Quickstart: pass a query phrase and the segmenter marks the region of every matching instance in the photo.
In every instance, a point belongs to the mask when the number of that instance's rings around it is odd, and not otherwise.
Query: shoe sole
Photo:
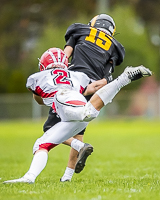
[[[79,173],[84,169],[86,160],[87,159],[90,154],[91,156],[92,151],[93,153],[93,148],[94,147],[90,146],[86,148],[77,162],[75,168],[75,173]]]
[[[33,184],[35,182],[27,181],[4,181],[3,184],[15,184],[20,183]]]
[[[143,69],[145,72],[146,73],[142,72],[142,76],[144,77],[153,75],[152,74],[152,73],[149,69],[145,68]]]
[[[67,179],[63,181],[60,179],[60,182],[71,182],[71,180],[69,179]]]

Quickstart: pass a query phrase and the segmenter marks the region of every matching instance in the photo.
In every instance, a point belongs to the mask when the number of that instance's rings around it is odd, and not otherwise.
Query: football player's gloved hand
[[[104,77],[107,81],[107,83],[109,83],[113,81],[113,76],[111,75]]]

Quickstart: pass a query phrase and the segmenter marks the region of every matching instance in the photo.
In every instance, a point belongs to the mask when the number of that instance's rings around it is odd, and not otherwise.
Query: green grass
[[[32,147],[36,139],[43,134],[42,129],[43,122],[20,121],[6,122],[0,122],[0,199],[5,200],[78,200],[101,200],[105,199],[114,200],[139,200],[160,199],[160,121],[140,121],[136,120],[120,121],[109,121],[103,122],[93,121],[88,127],[84,138],[86,142],[91,143],[94,147],[94,151],[87,161],[85,169],[79,174],[75,174],[72,179],[72,182],[62,183],[59,180],[63,173],[67,164],[70,148],[61,144],[49,153],[49,159],[46,167],[36,180],[35,184],[11,184],[5,185],[1,183],[5,180],[12,179],[21,177],[29,168],[32,157]]]

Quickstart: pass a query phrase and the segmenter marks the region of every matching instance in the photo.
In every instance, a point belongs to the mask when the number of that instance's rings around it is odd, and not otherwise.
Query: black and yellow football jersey
[[[125,51],[124,47],[114,38],[111,36],[100,30],[85,24],[77,23],[75,23],[68,27],[68,28],[65,35],[66,45],[64,46],[70,46],[74,49],[71,62],[70,70],[83,72],[84,73],[90,78],[94,80],[98,80],[110,76],[112,72],[113,73],[115,66],[120,65],[124,59]]]

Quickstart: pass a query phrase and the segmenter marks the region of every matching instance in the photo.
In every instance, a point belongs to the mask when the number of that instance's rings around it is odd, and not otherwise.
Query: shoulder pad
[[[75,23],[71,25],[67,28],[67,30],[65,34],[65,41],[67,41],[70,37],[72,35],[77,33],[78,32],[79,34],[80,31],[78,30],[87,26],[88,28],[88,25],[79,23]]]
[[[117,61],[116,65],[119,65],[123,62],[125,54],[125,50],[124,46],[115,39],[113,38],[112,42],[113,42],[115,46],[118,53],[119,57]]]

